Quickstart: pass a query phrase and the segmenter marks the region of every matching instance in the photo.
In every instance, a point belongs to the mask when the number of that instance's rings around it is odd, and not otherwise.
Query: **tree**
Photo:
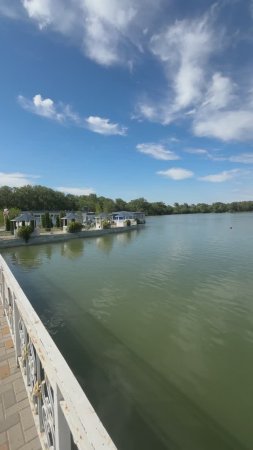
[[[6,217],[5,224],[5,229],[6,231],[10,231],[11,227],[11,225],[10,218],[8,217]]]
[[[46,229],[50,230],[52,226],[53,226],[52,221],[50,217],[49,212],[46,212],[42,217],[42,227]]]
[[[59,228],[60,228],[61,224],[60,223],[60,217],[58,216],[56,216],[56,227]]]
[[[136,198],[138,199],[131,200],[128,204],[128,210],[131,211],[138,212],[136,211],[143,212],[146,214],[148,214],[148,210],[149,204],[146,199],[142,198]]]
[[[31,226],[23,226],[18,229],[18,234],[17,232],[18,237],[23,238],[27,244],[28,240],[29,241],[32,231],[32,230]]]
[[[115,201],[115,211],[123,211],[127,210],[127,202],[126,202],[120,198],[116,198]]]

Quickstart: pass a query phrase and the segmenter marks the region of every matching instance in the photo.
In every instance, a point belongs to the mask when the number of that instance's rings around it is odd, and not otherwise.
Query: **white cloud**
[[[224,108],[232,102],[235,98],[234,91],[236,87],[235,82],[234,84],[230,78],[226,77],[219,73],[215,73],[212,77],[212,80],[205,97],[202,107],[208,108],[208,111],[213,110],[218,110]]]
[[[116,0],[105,0],[102,2],[98,0],[87,0],[83,1],[85,18],[84,41],[84,48],[87,55],[98,63],[104,65],[112,65],[122,60],[122,56],[120,53],[120,48],[128,34],[128,29],[136,15],[136,10],[132,1],[126,0],[119,2]]]
[[[27,12],[30,18],[34,19],[38,22],[39,26],[41,29],[45,27],[51,23],[52,10],[51,5],[51,0],[22,0],[23,5]]]
[[[149,155],[156,159],[161,160],[174,160],[181,159],[175,153],[171,151],[166,149],[163,145],[159,144],[151,143],[144,143],[142,144],[138,144],[136,147],[139,152]]]
[[[18,96],[18,101],[21,106],[25,109],[33,113],[59,122],[63,122],[66,118],[66,116],[64,113],[64,107],[62,107],[55,105],[54,101],[49,98],[43,99],[41,95],[37,93],[32,100],[28,99],[21,95]]]
[[[174,180],[181,180],[193,177],[194,173],[191,171],[181,168],[173,168],[163,171],[158,171],[157,174],[160,175],[170,178]]]
[[[229,161],[238,163],[249,164],[253,164],[253,153],[243,153],[238,155],[234,155],[230,157],[229,156]]]
[[[241,169],[232,169],[234,170],[224,171],[220,172],[220,173],[208,175],[207,176],[199,177],[198,179],[202,181],[212,182],[215,183],[219,183],[227,181],[236,177],[239,175],[241,175],[243,173],[239,170]]]
[[[105,135],[119,135],[123,136],[126,135],[127,129],[126,127],[120,126],[120,125],[116,123],[112,123],[106,118],[101,118],[97,116],[91,116],[86,119],[86,121],[89,129],[94,132]]]
[[[22,3],[29,17],[37,23],[40,29],[47,27],[61,33],[73,41],[77,42],[88,57],[100,64],[107,66],[120,63],[124,63],[131,66],[132,57],[131,53],[134,51],[141,51],[142,47],[141,40],[144,36],[143,29],[149,26],[149,22],[153,19],[155,14],[159,9],[161,0],[154,2],[151,0],[140,0],[137,2],[134,0],[92,0],[22,0]]]
[[[56,187],[55,189],[66,194],[70,194],[79,196],[84,195],[89,195],[95,193],[95,191],[93,188],[89,188],[67,187]]]
[[[235,110],[219,111],[204,115],[201,118],[201,113],[194,123],[193,126],[194,133],[198,136],[203,137],[213,137],[225,141],[238,140],[245,141],[253,138],[253,129],[252,125],[253,121],[253,110],[242,109],[240,110]]]
[[[252,125],[253,117],[253,108],[251,102],[251,89],[244,95],[240,96],[237,91],[238,87],[229,78],[217,73],[212,76],[212,81],[202,103],[195,116],[193,123],[193,130],[196,135],[202,137],[213,137],[224,141],[239,140],[248,140],[253,138],[253,129]]]
[[[61,102],[55,103],[52,99],[48,98],[43,99],[41,95],[37,93],[32,100],[20,95],[18,97],[18,101],[22,108],[32,113],[58,122],[64,124],[70,123],[82,128],[87,128],[94,132],[105,135],[119,135],[124,136],[127,132],[127,128],[115,123],[110,122],[110,120],[106,118],[101,118],[97,116],[90,116],[87,118],[81,118],[78,113],[73,111],[70,105],[67,105]]]
[[[177,21],[159,34],[155,34],[151,39],[150,46],[152,52],[160,61],[164,68],[168,81],[167,95],[158,103],[142,102],[138,105],[139,113],[149,120],[155,120],[167,124],[178,118],[181,113],[189,115],[189,112],[184,110],[201,102],[202,97],[206,84],[207,61],[215,48],[216,38],[208,22],[208,16],[197,20],[185,20]]]
[[[225,35],[225,28],[215,26],[215,21],[218,16],[212,7],[204,17],[192,20],[178,20],[164,30],[156,34],[151,38],[150,47],[151,51],[160,61],[167,79],[167,87],[162,99],[140,101],[136,108],[140,117],[167,125],[175,121],[192,122],[192,129],[195,136],[214,138],[227,142],[233,140],[245,141],[253,138],[253,92],[251,79],[235,82],[232,77],[215,70],[215,61],[213,57],[223,53],[226,58],[225,52],[229,41]]]
[[[0,186],[19,187],[26,185],[32,185],[35,183],[32,181],[40,176],[30,175],[18,172],[14,172],[10,173],[0,172]]]

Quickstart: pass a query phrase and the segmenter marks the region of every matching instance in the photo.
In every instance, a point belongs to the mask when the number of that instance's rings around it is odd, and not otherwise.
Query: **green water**
[[[253,213],[172,216],[148,218],[146,226],[139,230],[116,235],[49,245],[12,249],[2,253],[37,312],[71,367],[103,422],[119,449],[158,450],[169,449],[202,450],[253,449]]]

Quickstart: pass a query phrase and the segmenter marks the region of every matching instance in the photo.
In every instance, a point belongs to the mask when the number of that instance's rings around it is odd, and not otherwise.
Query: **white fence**
[[[0,254],[0,299],[3,304],[13,338],[17,361],[23,375],[39,435],[43,449],[58,450],[69,450],[76,448],[83,450],[116,450],[115,446],[102,424],[69,367],[36,313],[4,260]]]

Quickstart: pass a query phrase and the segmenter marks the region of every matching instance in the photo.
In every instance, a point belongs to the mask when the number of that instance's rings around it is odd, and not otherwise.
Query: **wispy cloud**
[[[158,34],[154,34],[151,39],[150,48],[153,54],[158,58],[162,65],[168,80],[167,96],[157,104],[157,102],[140,102],[138,107],[141,115],[150,120],[155,120],[167,125],[182,114],[188,114],[187,108],[191,108],[195,105],[200,103],[202,98],[206,80],[207,60],[214,51],[217,38],[210,25],[208,19],[208,15],[201,18],[193,20],[185,20],[177,21]]]
[[[154,2],[150,0],[122,0],[119,2],[116,0],[49,0],[22,0],[23,6],[29,18],[37,23],[40,29],[49,28],[64,35],[77,43],[82,49],[86,56],[99,64],[106,66],[122,63],[130,66],[133,58],[133,53],[139,52],[142,46],[141,41],[144,35],[143,28],[148,28],[150,23],[159,9],[161,0]]]
[[[250,77],[235,82],[230,72],[229,76],[215,69],[215,57],[225,54],[229,45],[225,27],[221,27],[216,23],[220,9],[211,8],[204,16],[193,19],[178,20],[162,31],[153,35],[150,44],[151,51],[159,60],[167,78],[167,87],[161,99],[140,100],[137,106],[137,114],[145,119],[167,125],[175,121],[191,124],[193,134],[199,137],[215,138],[222,141],[246,141],[253,138],[253,129],[252,125],[253,120],[252,81]]]
[[[170,169],[163,171],[158,171],[157,174],[165,177],[170,178],[174,180],[181,180],[193,177],[194,175],[194,173],[193,172],[186,169],[180,168],[170,168]]]
[[[119,125],[120,124],[110,122],[109,119],[103,118],[96,116],[91,116],[86,119],[86,121],[89,129],[94,132],[105,135],[118,135],[125,136],[127,132],[127,128]]]
[[[37,21],[40,29],[44,28],[45,27],[51,23],[51,19],[54,9],[53,11],[53,6],[51,0],[22,0],[23,5],[27,12],[29,17]]]
[[[105,135],[125,135],[127,131],[127,128],[115,123],[110,122],[110,120],[106,118],[101,118],[97,116],[91,116],[87,118],[83,118],[71,108],[71,106],[67,104],[67,105],[61,102],[55,103],[52,99],[48,98],[43,99],[42,95],[38,94],[31,100],[21,95],[18,96],[18,102],[22,108],[32,113],[57,122],[61,124],[71,124],[83,128],[87,128],[93,132]]]
[[[15,172],[5,173],[7,172],[0,172],[0,186],[20,187],[26,185],[33,185],[35,179],[39,178],[39,176],[26,174],[25,173]]]
[[[187,153],[194,154],[202,156],[202,155],[204,156],[209,155],[209,153],[206,149],[194,148],[189,148],[191,149],[186,149],[185,152]]]
[[[178,155],[177,155],[173,152],[167,149],[162,145],[161,144],[149,143],[141,143],[143,144],[138,144],[136,147],[138,151],[159,160],[176,160],[180,159]]]
[[[64,122],[71,121],[77,123],[81,123],[81,120],[78,115],[71,111],[71,107],[69,105],[65,105],[61,103],[56,104],[52,99],[48,98],[43,99],[43,98],[40,94],[36,94],[31,100],[21,95],[18,96],[18,101],[21,107],[26,110],[37,115],[62,123]]]
[[[212,174],[205,176],[197,178],[201,181],[205,181],[215,183],[220,183],[225,182],[234,178],[242,174],[242,171],[239,169],[232,169],[234,170],[223,171],[219,173],[215,174]]]
[[[192,148],[184,150],[187,153],[199,156],[200,157],[214,161],[229,161],[229,158],[222,155],[217,154],[217,152],[212,152],[205,149],[203,149],[195,148],[197,149]]]
[[[231,162],[247,164],[253,164],[253,153],[242,153],[240,154],[231,156],[229,159]]]
[[[22,6],[21,6],[19,1],[17,0],[11,0],[13,1],[7,0],[1,0],[0,7],[0,15],[7,17],[9,19],[20,19],[22,16],[23,15]]]
[[[55,189],[66,194],[70,194],[79,196],[84,195],[89,195],[95,193],[95,191],[93,188],[89,188],[83,187],[85,188],[75,187],[56,187]]]
[[[225,141],[243,141],[253,139],[253,129],[252,125],[253,121],[253,110],[249,109],[240,109],[242,110],[237,110],[215,111],[211,113],[207,113],[199,116],[195,122],[193,127],[194,133],[198,136],[216,138]]]
[[[223,141],[240,140],[245,140],[252,139],[253,135],[252,123],[253,118],[252,90],[250,86],[243,95],[239,95],[238,86],[228,77],[223,76],[219,73],[215,73],[213,77],[207,92],[194,118],[193,125],[193,130],[196,135],[202,137],[213,137]]]

